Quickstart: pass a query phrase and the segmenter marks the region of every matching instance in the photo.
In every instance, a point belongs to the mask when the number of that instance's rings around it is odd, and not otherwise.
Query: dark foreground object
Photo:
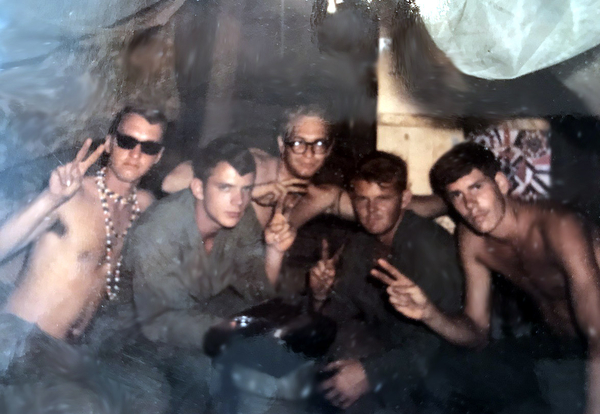
[[[279,300],[273,300],[252,308],[214,327],[207,333],[205,341],[205,352],[213,358],[213,362],[220,374],[219,412],[251,414],[268,413],[302,413],[306,411],[314,392],[319,370],[317,359],[325,355],[329,347],[335,339],[336,325],[331,319],[307,312],[301,305],[291,305]]]

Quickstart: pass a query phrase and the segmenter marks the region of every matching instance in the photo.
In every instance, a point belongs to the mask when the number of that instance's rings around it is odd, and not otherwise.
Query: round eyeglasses
[[[310,146],[313,154],[323,155],[328,151],[332,143],[332,141],[328,139],[319,139],[312,142],[308,142],[300,138],[292,138],[292,139],[285,141],[285,145],[289,147],[294,154],[301,155],[305,153]]]

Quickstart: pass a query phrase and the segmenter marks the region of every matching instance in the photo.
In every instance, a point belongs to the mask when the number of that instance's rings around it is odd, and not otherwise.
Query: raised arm
[[[161,186],[162,191],[166,193],[174,193],[189,187],[190,184],[193,178],[193,170],[191,161],[184,161],[175,167],[163,180]]]
[[[490,314],[491,273],[476,257],[479,241],[467,229],[459,230],[460,252],[465,274],[465,302],[464,313],[455,315],[446,314],[436,307],[420,288],[386,261],[381,259],[377,262],[383,270],[373,269],[371,274],[389,286],[387,290],[390,297],[390,302],[397,311],[412,319],[420,320],[447,340],[458,345],[474,347],[480,347],[487,344],[488,338]]]
[[[316,186],[312,185],[308,187],[308,192],[296,204],[291,213],[290,218],[291,225],[298,228],[314,218],[322,214],[334,214],[344,218],[354,220],[354,215],[348,194],[342,188],[332,185],[326,185]]]
[[[266,246],[265,253],[265,272],[270,282],[274,287],[277,286],[285,254],[285,253],[292,245],[296,236],[296,231],[294,227],[289,224],[289,217],[291,210],[284,212],[284,198],[280,198],[277,203],[274,214],[264,233]]]
[[[553,220],[547,227],[546,236],[557,260],[563,268],[568,277],[572,306],[579,326],[588,343],[588,353],[587,370],[588,380],[586,413],[600,413],[600,407],[600,271],[594,251],[591,235],[576,217],[571,216]]]
[[[436,218],[441,216],[447,213],[447,207],[443,200],[439,196],[433,195],[413,195],[407,209],[410,209],[420,216],[425,217],[432,218]]]
[[[85,158],[93,141],[88,138],[73,161],[65,165],[61,165],[51,173],[48,188],[22,209],[7,220],[0,228],[0,260],[4,259],[11,254],[26,246],[38,237],[51,226],[53,225],[57,218],[57,209],[64,203],[73,197],[81,187],[84,175],[91,165],[95,163],[104,150],[104,145],[100,145],[89,157]]]

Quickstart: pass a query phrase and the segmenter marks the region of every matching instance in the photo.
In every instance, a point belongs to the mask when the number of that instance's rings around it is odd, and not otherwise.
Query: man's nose
[[[467,195],[464,199],[465,208],[470,211],[471,210],[476,206],[476,201],[475,197]]]
[[[369,201],[367,205],[367,209],[369,213],[369,214],[373,214],[377,212],[378,208],[378,206],[376,202]]]
[[[315,147],[312,145],[308,145],[310,146],[307,146],[306,150],[303,155],[307,158],[311,158],[315,157]]]
[[[130,155],[135,158],[136,158],[140,157],[142,152],[141,149],[141,144],[138,143],[130,152]]]
[[[242,191],[234,191],[233,195],[232,196],[232,204],[236,206],[241,206],[243,203],[244,195],[243,197]]]

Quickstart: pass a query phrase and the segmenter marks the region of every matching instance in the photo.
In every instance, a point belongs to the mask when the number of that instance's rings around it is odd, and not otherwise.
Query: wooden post
[[[207,94],[206,105],[199,144],[203,146],[220,135],[229,131],[232,124],[233,116],[232,112],[236,73],[240,40],[243,5],[233,0],[221,0],[221,9],[219,13],[212,58],[212,64]]]

